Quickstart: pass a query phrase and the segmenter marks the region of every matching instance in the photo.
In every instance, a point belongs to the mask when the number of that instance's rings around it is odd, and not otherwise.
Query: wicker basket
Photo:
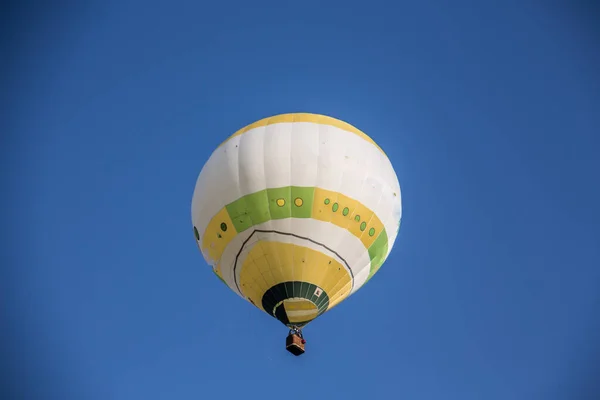
[[[296,356],[302,355],[305,351],[305,340],[296,334],[289,334],[286,339],[286,348],[288,351]]]

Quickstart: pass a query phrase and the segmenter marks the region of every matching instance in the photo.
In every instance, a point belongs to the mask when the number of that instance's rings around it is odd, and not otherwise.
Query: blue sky
[[[5,217],[11,230],[4,229],[3,361],[14,382],[7,388],[41,399],[172,399],[302,397],[321,399],[592,399],[600,390],[593,378],[599,357],[600,270],[598,121],[600,100],[598,34],[591,11],[582,6],[552,7],[520,1],[484,2],[422,0],[418,2],[162,2],[155,1],[83,2],[50,10],[15,8],[3,24],[11,44],[6,84],[7,133],[2,142]],[[378,274],[363,289],[306,329],[308,353],[296,359],[283,350],[286,330],[279,322],[245,303],[216,279],[194,244],[189,207],[197,175],[214,148],[232,132],[262,117],[285,112],[316,112],[346,120],[368,133],[385,149],[398,173],[403,195],[403,221],[395,248]]]

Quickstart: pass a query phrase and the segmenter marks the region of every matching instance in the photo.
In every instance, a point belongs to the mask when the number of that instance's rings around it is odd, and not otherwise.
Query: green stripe
[[[388,249],[388,239],[386,231],[384,229],[373,243],[368,249],[371,262],[370,272],[367,281],[374,275],[385,261]]]
[[[227,211],[238,233],[242,232],[251,227],[270,220],[271,219],[267,194],[267,190],[263,190],[245,196],[231,203],[226,206]]]
[[[314,196],[314,187],[302,187],[291,186],[262,190],[242,197],[226,206],[227,211],[237,231],[242,232],[253,226],[261,224],[270,220],[282,219],[291,217],[298,218],[310,218],[312,213],[313,200]],[[302,205],[298,206],[294,203],[297,198],[302,199]],[[278,200],[283,201],[284,205],[278,205]]]
[[[242,197],[226,206],[227,211],[238,233],[268,221],[289,218],[311,218],[313,206],[315,187],[308,187],[289,186],[277,188],[265,189]],[[371,263],[369,276],[367,281],[377,272],[385,260],[388,249],[388,237],[384,227],[375,241],[368,249]],[[301,199],[302,203],[299,207],[295,203],[295,199]],[[367,224],[362,221],[361,230],[365,231]]]

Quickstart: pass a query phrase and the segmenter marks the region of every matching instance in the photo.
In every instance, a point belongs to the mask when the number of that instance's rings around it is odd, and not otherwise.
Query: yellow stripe
[[[203,251],[207,251],[209,258],[213,264],[217,263],[220,259],[223,252],[228,243],[238,234],[231,220],[226,208],[222,208],[211,220],[204,231],[202,239],[202,247]],[[221,224],[226,224],[223,226],[227,229],[223,231]]]
[[[262,297],[267,290],[279,283],[290,281],[301,281],[314,284],[323,289],[331,298],[336,297],[337,302],[346,297],[350,292],[352,278],[345,268],[334,258],[313,249],[289,243],[275,242],[261,242],[254,245],[244,260],[240,276],[240,288],[244,296],[250,299],[258,307],[262,309]],[[273,310],[266,310],[270,315]]]
[[[313,205],[312,218],[326,222],[330,222],[340,227],[349,231],[361,240],[367,250],[371,246],[379,234],[384,228],[382,221],[376,216],[374,212],[356,200],[337,192],[330,191],[318,188],[315,188]],[[365,229],[361,231],[361,224],[365,222]],[[348,214],[344,215],[344,208],[348,208]],[[374,229],[372,237],[369,233],[372,227]],[[334,208],[337,203],[337,208],[334,212]]]
[[[345,131],[353,133],[368,142],[372,144],[384,154],[386,154],[373,139],[357,128],[350,124],[338,119],[320,114],[306,113],[288,113],[269,117],[262,119],[244,127],[236,132],[232,135],[219,146],[221,146],[232,138],[240,135],[252,129],[280,123],[305,122],[327,125],[336,127]]]

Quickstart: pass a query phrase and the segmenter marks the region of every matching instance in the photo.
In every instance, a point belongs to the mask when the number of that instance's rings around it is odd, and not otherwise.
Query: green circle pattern
[[[368,222],[364,221],[359,225],[360,230],[364,232],[367,227],[367,223]],[[348,216],[350,212],[349,207],[344,207],[342,211],[343,216]],[[340,206],[336,201],[332,206],[332,210],[333,212],[337,212]],[[376,232],[375,228],[370,228],[368,232],[369,236],[374,236]],[[357,214],[353,217],[356,222],[361,222],[361,216]],[[327,198],[324,199],[324,204],[327,205],[331,204],[331,199]],[[223,228],[223,223],[222,226]]]
[[[227,224],[223,221],[220,225],[221,231],[226,232],[228,228]],[[196,240],[199,241],[200,237],[199,233],[196,227],[194,225],[193,229]],[[337,202],[332,205],[332,211],[337,212],[339,208],[339,204]],[[349,213],[349,208],[345,206],[341,213],[346,217]],[[360,225],[360,230],[365,231],[367,224],[364,220]],[[374,236],[376,231],[375,228],[371,228],[368,232],[369,236]],[[359,223],[361,219],[360,215],[355,215],[354,220]],[[329,205],[332,201],[328,198],[324,199],[324,204]],[[217,237],[222,237],[219,233]]]

